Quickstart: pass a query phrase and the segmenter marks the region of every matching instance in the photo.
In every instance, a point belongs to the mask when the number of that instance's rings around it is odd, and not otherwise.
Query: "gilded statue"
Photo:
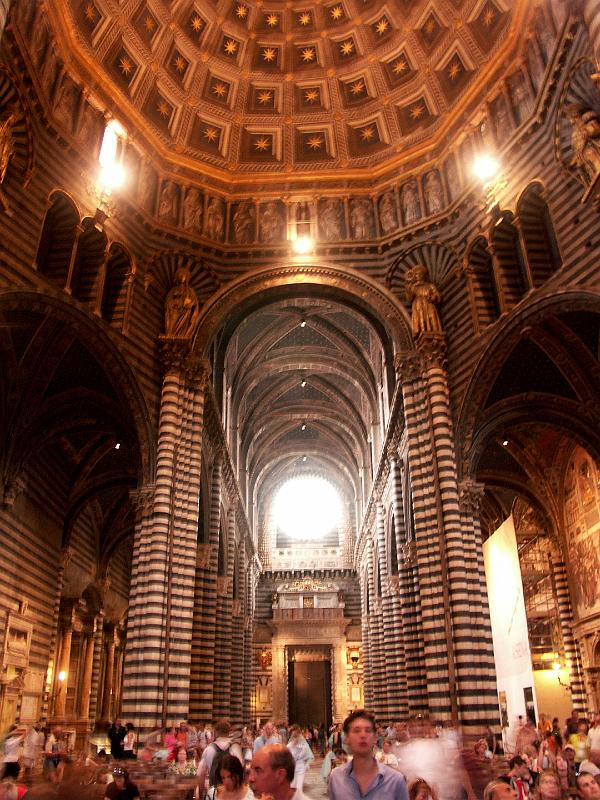
[[[597,113],[587,107],[577,104],[569,107],[567,112],[572,125],[571,142],[573,153],[571,163],[578,171],[584,182],[588,187],[595,183],[600,175],[600,120]]]
[[[14,153],[15,142],[14,140],[13,129],[18,117],[17,111],[13,109],[7,109],[0,117],[0,183],[4,182],[9,162]]]
[[[413,337],[417,337],[423,334],[443,334],[442,327],[437,307],[441,299],[441,295],[435,285],[430,281],[427,267],[418,265],[407,271],[405,278],[405,292],[407,301],[411,303],[412,313],[411,320]]]
[[[199,302],[195,291],[189,284],[191,276],[189,270],[185,268],[179,268],[175,276],[175,284],[170,290],[165,301],[165,336],[180,339],[188,339],[193,337],[199,321]]]

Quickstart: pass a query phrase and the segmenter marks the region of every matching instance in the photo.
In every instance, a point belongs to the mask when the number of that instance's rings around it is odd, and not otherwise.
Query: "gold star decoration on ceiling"
[[[191,20],[191,24],[192,30],[196,33],[202,32],[203,26],[203,20],[199,15],[195,15]]]
[[[242,20],[246,19],[248,15],[248,7],[242,4],[238,4],[238,5],[235,12],[237,17]]]
[[[319,91],[317,88],[307,89],[304,95],[304,101],[310,104],[319,102]]]
[[[270,143],[270,137],[266,136],[259,136],[254,142],[254,146],[256,150],[260,152],[264,152],[268,150]]]
[[[267,26],[272,28],[277,26],[279,23],[279,19],[278,15],[271,13],[266,16],[266,22]]]
[[[432,18],[430,18],[427,22],[424,29],[428,36],[432,35],[436,28],[436,21]]]
[[[483,15],[483,23],[485,27],[490,27],[495,17],[495,13],[492,8],[488,7],[485,11]]]
[[[344,10],[341,5],[337,5],[330,9],[330,15],[333,21],[338,21],[343,18],[344,14]]]
[[[262,50],[262,56],[263,60],[270,63],[274,62],[276,58],[277,52],[275,48],[269,47]]]
[[[157,109],[161,117],[165,118],[169,116],[170,110],[168,105],[165,100],[160,100],[157,106]]]
[[[384,35],[388,30],[390,26],[388,20],[384,17],[376,23],[375,28],[378,35]]]
[[[408,65],[406,61],[403,57],[399,57],[392,65],[392,70],[396,75],[400,75],[408,69]]]
[[[346,40],[340,44],[340,51],[343,56],[348,56],[352,54],[354,50],[354,44],[352,40]]]
[[[224,44],[223,48],[226,54],[231,56],[236,53],[238,48],[238,44],[235,40],[231,39],[227,39]]]
[[[147,15],[144,21],[144,26],[146,30],[148,33],[152,33],[156,27],[156,23],[154,19],[149,15]]]
[[[413,120],[417,120],[421,118],[425,112],[425,108],[422,104],[418,104],[413,106],[410,111],[410,115]]]
[[[258,92],[258,103],[262,105],[270,104],[272,101],[273,95],[272,91],[268,90],[263,90]]]
[[[216,141],[218,136],[218,132],[216,128],[209,126],[204,129],[202,133],[204,138],[210,143],[214,143]]]
[[[458,60],[454,60],[448,67],[448,76],[451,80],[455,80],[458,76],[462,70],[462,65]]]
[[[311,22],[311,17],[310,13],[306,12],[302,12],[298,17],[298,21],[301,26],[306,26],[310,24]]]
[[[212,92],[220,99],[226,98],[227,92],[227,86],[222,82],[218,81],[213,84],[212,88]]]
[[[369,125],[359,130],[360,139],[366,143],[371,142],[375,137],[375,129],[373,125]]]
[[[119,60],[119,68],[125,77],[129,77],[129,76],[133,69],[133,64],[131,60],[126,56],[122,56]]]
[[[309,148],[314,151],[321,149],[323,145],[323,138],[317,135],[312,135],[307,138],[306,143]]]
[[[174,60],[173,64],[177,72],[181,73],[185,70],[186,66],[186,62],[184,58],[179,54]]]
[[[352,95],[356,96],[362,94],[366,89],[364,82],[361,78],[353,83],[350,84],[350,91]]]
[[[304,63],[309,63],[315,60],[315,49],[311,47],[306,47],[301,52],[301,58]]]
[[[88,3],[85,9],[85,16],[87,20],[91,23],[95,22],[96,16],[96,9],[92,3]]]

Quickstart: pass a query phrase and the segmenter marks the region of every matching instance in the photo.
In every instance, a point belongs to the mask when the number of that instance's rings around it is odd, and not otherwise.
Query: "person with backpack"
[[[215,786],[217,782],[217,770],[224,756],[228,754],[237,758],[242,766],[244,765],[244,760],[242,751],[240,746],[237,742],[233,742],[231,736],[231,726],[228,720],[222,719],[217,721],[214,727],[214,740],[211,744],[207,746],[202,755],[197,771],[201,793],[205,785],[207,778],[209,787]]]

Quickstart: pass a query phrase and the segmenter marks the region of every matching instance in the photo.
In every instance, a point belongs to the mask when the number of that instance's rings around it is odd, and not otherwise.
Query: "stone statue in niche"
[[[452,200],[456,199],[460,191],[460,182],[455,156],[450,156],[446,163],[446,175],[449,188],[450,194]]]
[[[576,103],[567,109],[568,116],[572,126],[571,143],[573,154],[571,166],[575,167],[586,186],[590,188],[597,183],[600,173],[600,119],[597,113],[591,109]]]
[[[153,198],[154,180],[152,170],[149,163],[144,161],[141,165],[140,169],[138,185],[138,191],[141,207],[147,210],[151,207]]]
[[[185,339],[192,338],[199,322],[199,302],[195,291],[189,284],[191,276],[189,270],[185,268],[179,268],[175,276],[175,284],[168,293],[165,302],[165,336],[170,338]]]
[[[441,296],[437,288],[429,279],[429,274],[426,266],[418,265],[406,271],[405,280],[405,293],[407,301],[411,303],[411,312],[412,334],[415,339],[424,334],[435,334],[439,335],[443,333],[440,319],[437,309]]]
[[[199,232],[202,227],[202,217],[203,213],[202,202],[202,198],[198,190],[194,186],[187,191],[183,204],[183,226],[186,231],[193,232]]]
[[[379,201],[379,216],[381,228],[384,235],[386,235],[397,229],[398,225],[396,206],[394,195],[391,190],[382,195]]]
[[[221,199],[217,197],[211,197],[207,206],[205,218],[205,232],[208,238],[218,241],[222,240],[224,232],[224,220],[223,204]]]
[[[248,201],[243,201],[238,204],[233,216],[233,224],[234,242],[241,244],[250,244],[254,239],[255,211],[253,204]]]
[[[17,110],[13,108],[9,108],[0,114],[0,184],[4,182],[10,159],[14,154],[15,144],[13,130],[18,118],[18,114]]]
[[[374,224],[372,202],[368,198],[358,197],[350,200],[350,222],[353,238],[363,240],[371,238],[373,231]]]
[[[175,223],[177,215],[177,210],[176,206],[177,198],[177,189],[175,185],[172,181],[166,181],[161,190],[159,202],[158,216],[161,221],[171,223]]]
[[[416,181],[412,180],[403,187],[401,195],[402,201],[402,210],[405,224],[410,225],[419,220],[421,216],[420,206],[419,201]]]
[[[73,118],[75,99],[75,93],[74,88],[67,79],[62,85],[58,93],[58,97],[54,109],[54,113],[57,119],[62,123],[70,134],[73,128]]]
[[[327,198],[322,204],[320,210],[320,227],[323,238],[328,241],[338,240],[343,238],[342,226],[343,218],[343,208],[341,203],[338,199],[332,198]]]
[[[82,112],[79,128],[78,139],[89,147],[89,149],[95,151],[98,141],[98,132],[97,119],[94,112],[93,112],[86,103]]]
[[[260,217],[260,237],[262,242],[267,243],[279,242],[283,239],[284,227],[284,219],[278,204],[274,201],[270,201],[262,206]]]
[[[496,137],[497,141],[502,142],[511,131],[513,126],[510,119],[508,107],[504,97],[503,96],[499,96],[493,105],[494,122],[496,133]]]
[[[512,99],[519,118],[519,122],[522,122],[530,116],[533,111],[533,104],[531,94],[522,73],[517,73],[512,80]]]
[[[438,172],[434,170],[428,173],[425,178],[424,186],[426,199],[429,213],[434,214],[439,213],[443,208],[443,192],[441,183]]]

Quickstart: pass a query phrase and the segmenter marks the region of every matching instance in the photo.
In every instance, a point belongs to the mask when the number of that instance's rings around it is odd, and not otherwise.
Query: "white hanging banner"
[[[534,681],[522,582],[514,523],[512,515],[483,543],[483,553],[491,621],[500,711],[505,741],[510,751],[515,739],[520,716],[525,720],[528,713],[537,715]]]

